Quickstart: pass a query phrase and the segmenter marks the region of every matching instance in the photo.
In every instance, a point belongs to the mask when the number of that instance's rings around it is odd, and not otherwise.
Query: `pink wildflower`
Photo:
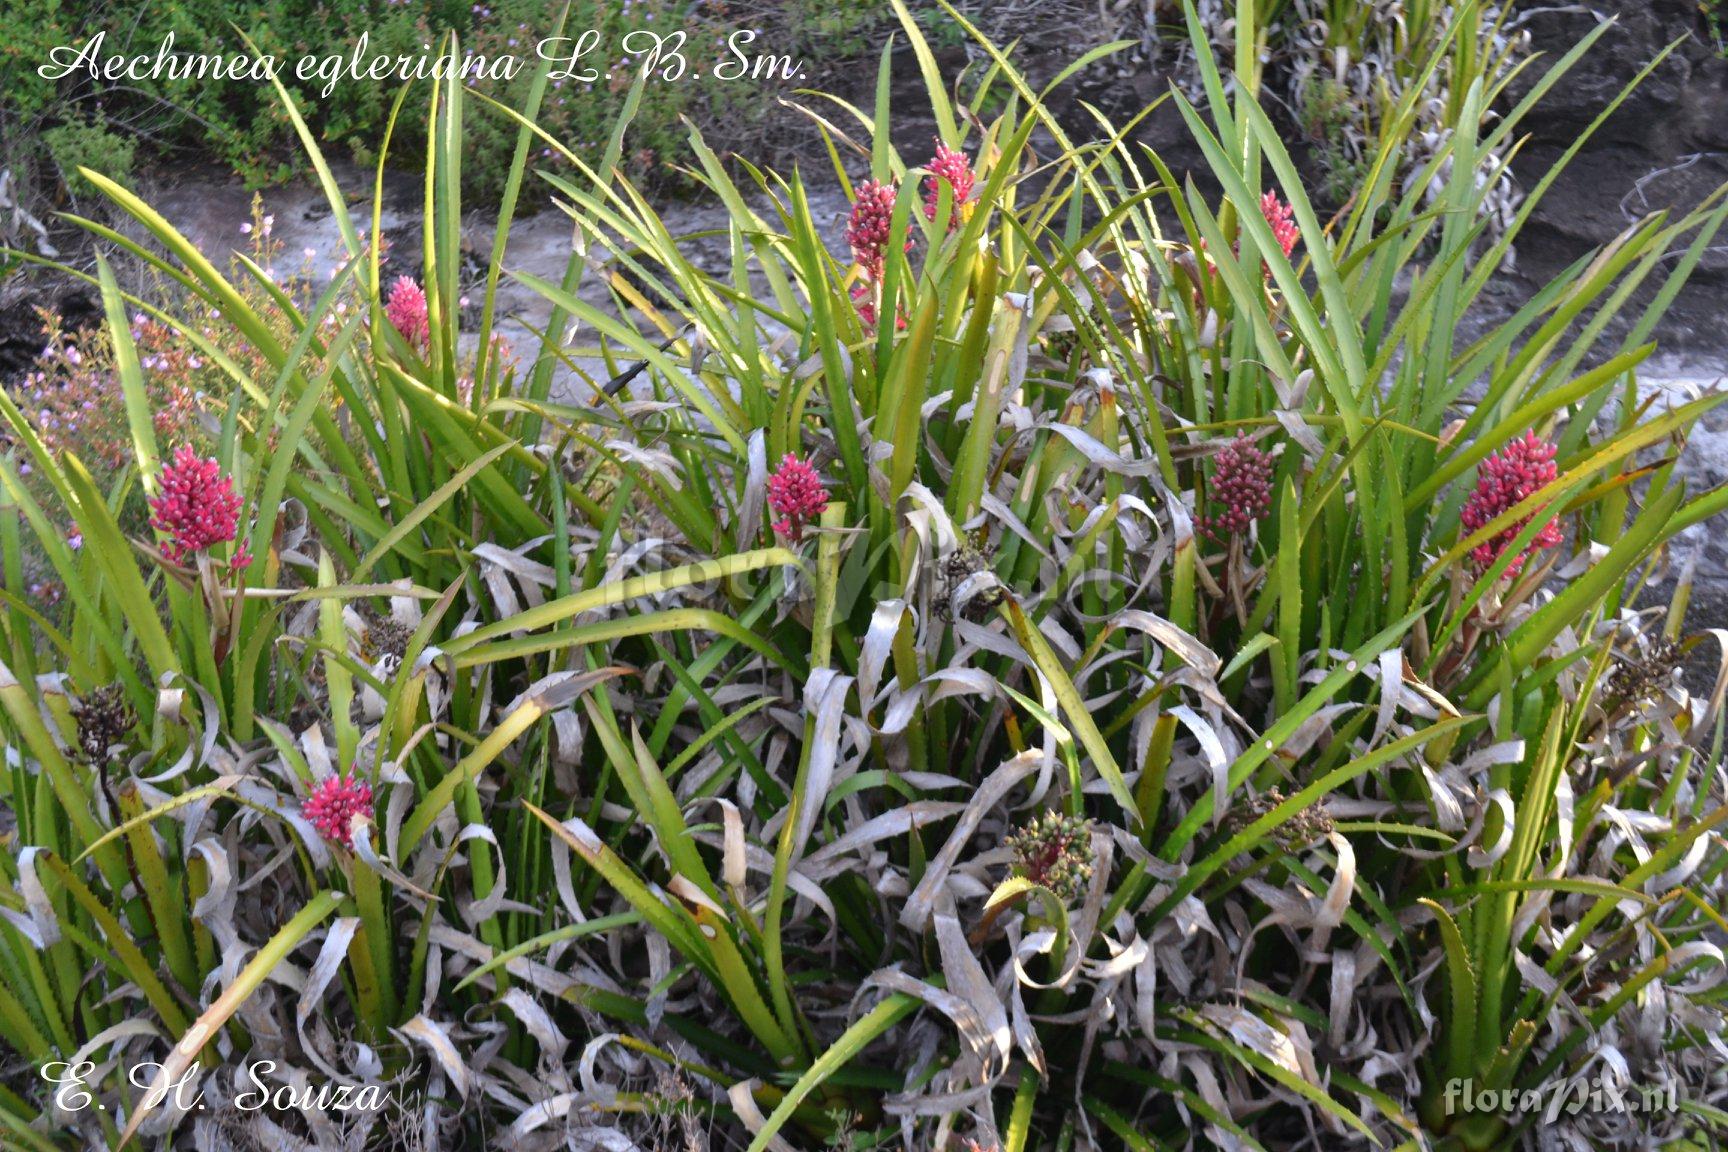
[[[856,263],[860,265],[870,280],[881,281],[896,195],[895,187],[873,181],[867,181],[857,188],[855,201],[848,222],[845,235]],[[913,244],[909,236],[905,242],[908,251]]]
[[[1558,449],[1529,431],[1480,463],[1476,486],[1460,514],[1465,534],[1472,533],[1555,481],[1559,473],[1554,462]],[[1471,557],[1480,570],[1492,567],[1534,517],[1534,512],[1472,549]],[[1535,550],[1557,547],[1563,538],[1560,523],[1551,521],[1541,529],[1527,547],[1512,560],[1505,571],[1507,576],[1514,579]]]
[[[303,803],[302,813],[325,838],[345,848],[352,848],[351,817],[360,815],[370,820],[373,814],[373,795],[371,786],[351,772],[347,775],[326,776]]]
[[[418,349],[424,349],[429,339],[428,303],[423,289],[409,276],[401,276],[391,285],[385,308],[387,318],[408,343]]]
[[[768,480],[768,498],[771,509],[783,518],[772,525],[776,533],[790,539],[799,539],[806,524],[827,509],[828,499],[818,474],[811,465],[789,452],[784,458],[780,467]]]
[[[936,154],[928,166],[931,174],[925,181],[925,216],[932,221],[936,219],[940,204],[941,183],[945,181],[951,189],[952,211],[948,225],[949,231],[955,230],[964,218],[963,206],[967,204],[974,189],[975,179],[968,158],[964,153],[949,149],[938,140],[936,146]]]
[[[169,561],[180,562],[189,554],[205,551],[215,544],[236,540],[242,501],[230,478],[223,475],[216,459],[201,459],[189,445],[182,445],[160,474],[159,495],[148,502],[152,512],[151,525],[168,536],[163,550]],[[252,559],[243,546],[237,547],[230,566],[236,570],[248,566]]]
[[[1263,215],[1273,231],[1274,237],[1286,258],[1290,257],[1300,236],[1300,230],[1294,219],[1293,207],[1282,201],[1276,192],[1269,190],[1263,195],[1260,206]]]
[[[1223,512],[1214,517],[1198,516],[1197,525],[1204,534],[1213,539],[1242,536],[1257,522],[1266,517],[1271,507],[1272,460],[1269,454],[1256,446],[1245,435],[1239,434],[1235,440],[1218,453],[1211,495],[1225,506]]]

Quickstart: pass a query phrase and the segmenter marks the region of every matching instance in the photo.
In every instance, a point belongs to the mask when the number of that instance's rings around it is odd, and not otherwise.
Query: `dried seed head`
[[[958,583],[987,567],[987,559],[982,552],[966,543],[962,544],[949,553],[942,563],[942,572],[945,578],[952,583]]]
[[[1081,347],[1080,336],[1083,328],[1095,332],[1103,328],[1103,315],[1096,304],[1090,306],[1083,317],[1077,319],[1074,327],[1066,330],[1048,330],[1041,333],[1045,353],[1055,360],[1067,362],[1077,348]]]
[[[990,566],[990,555],[963,542],[944,558],[939,567],[942,585],[936,604],[938,614],[945,620],[951,622],[961,616],[975,620],[985,615],[1002,601],[1003,593],[999,587],[985,587],[969,598],[963,606],[955,602],[962,584],[973,575],[988,570]]]
[[[1645,654],[1624,656],[1610,674],[1607,685],[1610,696],[1619,704],[1636,704],[1656,698],[1671,682],[1673,673],[1681,664],[1684,653],[1680,644],[1665,637],[1654,642]]]
[[[111,762],[113,751],[117,746],[122,746],[135,722],[135,715],[120,684],[114,683],[91,692],[74,706],[80,757],[86,762],[98,766]]]
[[[1271,838],[1283,850],[1293,852],[1303,849],[1335,831],[1334,823],[1322,802],[1301,810],[1274,830]],[[1261,795],[1248,800],[1232,809],[1224,820],[1225,828],[1233,834],[1252,824],[1286,802],[1287,797],[1274,787]]]
[[[1007,845],[1015,855],[1015,873],[1048,889],[1065,903],[1072,903],[1083,893],[1092,876],[1093,862],[1090,821],[1050,810],[1037,816],[1023,828],[1009,835]]]
[[[390,615],[368,608],[362,608],[362,614],[365,620],[365,630],[361,641],[362,653],[368,661],[387,660],[398,666],[405,654],[408,643],[412,637],[414,629],[397,621]]]

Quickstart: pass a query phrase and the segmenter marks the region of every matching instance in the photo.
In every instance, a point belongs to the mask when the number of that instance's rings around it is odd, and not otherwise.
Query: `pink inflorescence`
[[[1275,191],[1266,191],[1261,200],[1261,212],[1273,231],[1274,237],[1286,258],[1290,257],[1300,237],[1300,230],[1294,219],[1293,207],[1283,202]]]
[[[805,525],[827,509],[828,499],[818,474],[811,465],[789,452],[784,458],[780,467],[768,480],[768,498],[771,509],[783,518],[772,525],[776,533],[790,539],[800,539]]]
[[[302,812],[321,835],[345,848],[352,848],[351,818],[357,814],[371,820],[373,813],[373,794],[370,785],[352,773],[325,777],[303,803]]]
[[[148,501],[152,512],[151,525],[168,536],[163,550],[168,559],[177,563],[189,555],[207,550],[215,544],[236,540],[242,501],[230,478],[223,475],[216,459],[201,459],[189,445],[182,445],[163,469],[159,479],[159,495]],[[238,547],[230,564],[235,569],[245,568],[252,559],[243,547]]]
[[[1466,535],[1474,532],[1555,481],[1559,472],[1554,462],[1558,449],[1529,431],[1480,463],[1476,487],[1462,509],[1461,520]],[[1534,516],[1534,512],[1472,549],[1471,556],[1479,569],[1487,569],[1499,559]],[[1550,520],[1509,564],[1505,575],[1516,578],[1526,561],[1536,550],[1557,547],[1563,538],[1559,522]]]
[[[881,281],[887,246],[891,231],[891,220],[897,193],[893,186],[871,180],[858,186],[855,201],[848,222],[845,235],[856,263],[860,265],[870,280]],[[910,249],[912,242],[909,236],[905,246]]]
[[[1211,496],[1223,505],[1223,511],[1215,517],[1197,517],[1197,524],[1202,532],[1212,539],[1231,538],[1246,534],[1253,524],[1266,517],[1271,507],[1271,480],[1273,468],[1270,454],[1257,447],[1245,436],[1238,433],[1238,437],[1217,454]]]
[[[386,301],[385,310],[387,318],[408,343],[417,348],[424,348],[429,338],[428,302],[422,287],[408,276],[399,276],[392,285]]]
[[[965,154],[948,148],[938,140],[936,146],[936,154],[928,166],[931,174],[926,180],[924,209],[927,219],[934,221],[939,210],[941,185],[945,180],[950,187],[953,205],[948,227],[950,232],[959,226],[963,218],[962,206],[968,202],[974,189],[975,179],[968,159]]]

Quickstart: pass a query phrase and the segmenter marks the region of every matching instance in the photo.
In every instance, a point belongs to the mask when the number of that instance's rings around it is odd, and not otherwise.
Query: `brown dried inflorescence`
[[[978,621],[1001,603],[1003,596],[1002,588],[994,586],[980,589],[962,604],[957,601],[960,590],[967,578],[990,569],[990,558],[986,553],[967,544],[963,543],[944,558],[940,566],[942,585],[936,604],[937,611],[943,620],[951,622],[960,618]]]
[[[363,655],[369,662],[390,661],[393,667],[399,665],[404,656],[414,631],[412,627],[398,621],[391,615],[366,607],[361,610],[365,623],[365,629],[361,642]]]
[[[87,763],[100,766],[112,761],[115,748],[124,746],[127,735],[135,723],[135,714],[120,684],[114,683],[95,690],[74,705],[73,711],[76,722],[79,755]]]
[[[1625,656],[1609,675],[1607,684],[1608,692],[1615,702],[1623,704],[1643,702],[1654,698],[1672,682],[1674,672],[1680,665],[1684,655],[1682,647],[1677,641],[1662,637],[1652,644],[1649,650],[1641,656]]]
[[[1272,831],[1271,838],[1281,848],[1287,851],[1298,851],[1330,835],[1335,829],[1334,823],[1321,802],[1303,809]],[[1224,822],[1226,830],[1233,835],[1257,821],[1286,802],[1288,798],[1276,787],[1231,809]]]

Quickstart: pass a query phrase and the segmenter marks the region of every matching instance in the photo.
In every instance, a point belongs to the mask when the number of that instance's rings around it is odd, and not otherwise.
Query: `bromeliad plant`
[[[105,233],[242,336],[264,372],[249,372],[178,308],[129,298],[100,271],[135,457],[106,491],[4,398],[17,452],[0,463],[9,803],[19,825],[0,888],[0,1021],[25,1061],[67,1064],[107,1109],[71,1111],[24,1076],[0,1096],[0,1117],[25,1145],[192,1139],[252,1123],[233,1104],[238,1060],[274,1059],[288,1084],[345,1076],[390,1083],[393,1113],[348,1136],[313,1098],[270,1120],[321,1146],[340,1143],[616,1147],[706,1128],[751,1148],[851,1147],[1516,1146],[1530,1122],[1449,1108],[1448,1081],[1524,1089],[1602,1066],[1629,1085],[1672,1076],[1686,1110],[1551,1124],[1573,1143],[1658,1135],[1706,1146],[1720,1109],[1721,745],[1722,688],[1697,701],[1673,677],[1685,594],[1662,620],[1631,607],[1678,532],[1721,511],[1728,492],[1684,493],[1675,458],[1715,395],[1656,412],[1636,387],[1655,322],[1728,216],[1721,193],[1684,218],[1651,217],[1469,343],[1459,329],[1552,173],[1499,238],[1486,239],[1477,166],[1589,49],[1582,43],[1485,131],[1486,87],[1469,85],[1461,123],[1413,183],[1392,179],[1423,85],[1393,108],[1352,206],[1323,222],[1257,97],[1255,6],[1239,5],[1234,77],[1200,51],[1203,107],[1172,95],[1224,196],[1211,201],[1111,122],[1077,142],[1052,112],[1051,92],[1105,47],[1038,92],[988,39],[957,104],[913,18],[897,4],[940,134],[927,163],[893,148],[888,54],[870,111],[830,98],[812,108],[848,206],[830,213],[812,183],[720,158],[693,134],[688,174],[728,209],[729,263],[701,268],[621,170],[629,113],[598,158],[537,127],[544,75],[525,109],[498,108],[450,83],[432,94],[422,268],[389,274],[349,207],[304,129],[350,260],[314,299],[276,291],[263,308],[131,192],[89,174],[154,244]],[[518,363],[497,339],[496,289],[528,157],[548,148],[572,166],[540,175],[576,229],[560,280],[519,275],[552,309]],[[127,318],[142,308],[227,372],[208,456],[158,444]],[[520,134],[476,331],[458,331],[463,122],[498,116]],[[214,1114],[189,1117],[119,1075],[148,1053],[168,1085],[199,1066]],[[55,572],[68,608],[46,617],[21,594],[26,560]],[[1658,288],[1616,348],[1606,334],[1648,280]],[[160,536],[128,539],[123,513],[142,499]],[[1458,12],[1428,70],[1474,27]]]

